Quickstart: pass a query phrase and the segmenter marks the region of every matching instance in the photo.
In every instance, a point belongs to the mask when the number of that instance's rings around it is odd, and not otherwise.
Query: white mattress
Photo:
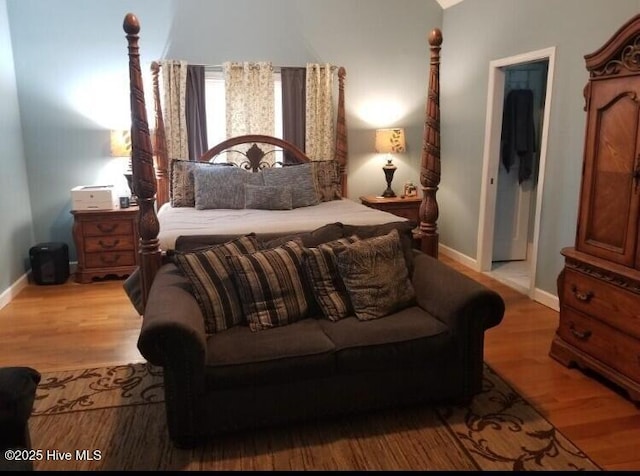
[[[164,204],[158,212],[160,231],[158,238],[162,250],[173,249],[177,238],[182,235],[239,234],[254,232],[259,233],[294,233],[310,231],[326,224],[338,222],[354,225],[371,225],[406,220],[393,214],[368,207],[349,199],[343,199],[323,202],[318,205],[287,210],[221,209],[199,210],[187,207],[174,208],[168,203]]]

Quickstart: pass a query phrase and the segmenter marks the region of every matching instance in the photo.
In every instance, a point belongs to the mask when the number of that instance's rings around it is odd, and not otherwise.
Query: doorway
[[[551,48],[491,62],[490,67],[483,170],[483,176],[478,244],[478,262],[480,270],[535,299],[535,276],[541,204],[546,153],[555,49]],[[531,102],[527,133],[532,132],[529,154],[513,154],[510,160],[503,160],[502,146],[505,136],[509,136],[509,128],[503,126],[511,123],[510,113],[517,110],[511,106],[517,101],[521,106],[525,98]],[[505,116],[505,106],[507,122],[503,123]],[[517,133],[522,134],[522,129],[518,129]]]

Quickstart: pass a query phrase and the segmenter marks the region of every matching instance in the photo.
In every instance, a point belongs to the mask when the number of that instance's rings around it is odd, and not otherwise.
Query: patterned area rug
[[[45,374],[39,386],[30,425],[33,449],[42,451],[34,463],[35,470],[514,470],[601,470],[598,466],[557,430],[489,367],[485,365],[483,390],[469,406],[424,406],[390,410],[338,419],[226,435],[193,450],[176,450],[168,439],[163,402],[162,371],[147,364],[131,364],[122,366]]]

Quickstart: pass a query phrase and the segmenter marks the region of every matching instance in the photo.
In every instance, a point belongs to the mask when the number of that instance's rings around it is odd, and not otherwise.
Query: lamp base
[[[382,194],[381,196],[385,198],[392,198],[397,196],[394,191],[390,188],[387,188]]]
[[[382,193],[382,197],[389,198],[396,197],[396,193],[392,190],[391,185],[393,178],[393,176],[397,168],[392,162],[391,159],[388,159],[387,164],[383,166],[383,170],[385,174],[385,178],[387,185],[386,190]]]

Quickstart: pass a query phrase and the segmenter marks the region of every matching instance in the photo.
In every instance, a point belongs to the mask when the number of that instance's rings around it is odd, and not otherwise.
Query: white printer
[[[93,185],[89,186],[78,186],[71,189],[72,206],[71,207],[72,210],[105,210],[118,208],[118,197],[113,185]]]

